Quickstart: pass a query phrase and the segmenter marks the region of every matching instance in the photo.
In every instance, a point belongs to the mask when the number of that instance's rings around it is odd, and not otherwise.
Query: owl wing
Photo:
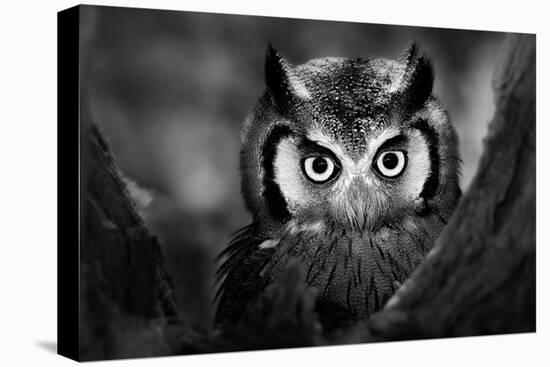
[[[214,301],[217,305],[215,324],[228,323],[234,323],[238,321],[244,312],[248,304],[260,294],[267,285],[268,281],[259,275],[270,259],[273,251],[268,249],[258,250],[258,246],[265,240],[256,235],[255,225],[251,224],[236,232],[225,250],[218,256],[218,260],[225,258],[225,260],[216,272],[216,283],[218,287]]]

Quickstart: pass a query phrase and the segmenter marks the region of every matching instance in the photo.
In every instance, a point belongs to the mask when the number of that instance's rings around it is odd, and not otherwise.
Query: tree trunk
[[[82,360],[157,355],[171,352],[163,343],[162,335],[154,335],[152,322],[163,323],[167,318],[177,315],[170,282],[164,267],[160,248],[156,237],[151,235],[127,190],[126,183],[106,142],[94,124],[85,116],[82,123],[86,144],[82,150],[85,169],[81,193],[84,226],[81,236],[81,304],[80,351]]]
[[[495,72],[493,84],[496,110],[484,142],[484,151],[476,176],[438,240],[436,247],[424,262],[381,311],[373,316],[369,323],[369,330],[374,340],[386,340],[477,335],[535,331],[535,35],[510,35],[506,42],[503,57]]]

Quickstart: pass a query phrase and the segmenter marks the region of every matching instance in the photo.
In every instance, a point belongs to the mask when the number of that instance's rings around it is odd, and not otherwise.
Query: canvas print
[[[78,360],[147,357],[527,332],[535,332],[535,35],[285,18],[80,5],[59,13],[59,130],[71,135],[59,140],[60,171],[72,172],[80,180],[59,183],[59,353]]]

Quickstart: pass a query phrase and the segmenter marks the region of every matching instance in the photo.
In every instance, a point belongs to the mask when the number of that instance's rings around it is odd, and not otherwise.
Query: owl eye
[[[339,167],[335,163],[330,157],[322,156],[312,156],[314,157],[309,157],[303,160],[302,167],[305,174],[307,178],[311,181],[315,183],[324,183],[335,177],[339,171]]]
[[[401,151],[386,151],[379,155],[376,161],[375,167],[378,173],[383,176],[389,178],[395,178],[403,172],[406,165],[406,156],[405,152]]]

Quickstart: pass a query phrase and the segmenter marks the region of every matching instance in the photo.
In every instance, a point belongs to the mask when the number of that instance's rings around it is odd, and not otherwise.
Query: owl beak
[[[365,182],[362,178],[355,178],[350,187],[348,193],[350,205],[350,208],[352,212],[353,223],[352,224],[356,229],[363,230],[367,221],[368,193],[368,188]]]
[[[334,212],[340,220],[345,222],[352,228],[359,230],[364,230],[369,221],[368,218],[369,209],[371,205],[369,205],[369,189],[365,181],[362,177],[355,177],[345,190],[344,195],[340,196],[339,200],[334,204]]]

